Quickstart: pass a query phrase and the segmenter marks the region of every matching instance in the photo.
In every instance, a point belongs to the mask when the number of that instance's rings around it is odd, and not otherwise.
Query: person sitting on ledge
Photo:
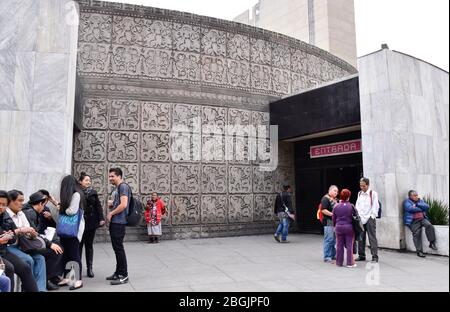
[[[408,193],[408,199],[404,200],[403,204],[404,214],[404,221],[405,225],[409,227],[412,233],[414,243],[416,250],[418,256],[424,258],[425,254],[423,253],[422,244],[422,228],[424,226],[427,238],[430,243],[429,247],[434,250],[438,250],[435,243],[436,240],[434,227],[433,226],[428,219],[427,214],[429,209],[429,205],[423,200],[419,198],[418,193],[414,190],[410,190]]]

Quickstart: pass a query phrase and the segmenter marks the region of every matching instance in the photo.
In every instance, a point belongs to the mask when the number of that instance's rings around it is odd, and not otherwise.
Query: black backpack
[[[131,187],[127,184],[130,190],[130,196],[128,208],[127,221],[127,226],[134,226],[139,225],[143,217],[142,215],[143,213],[143,206],[141,200],[137,197],[133,196],[133,193]]]

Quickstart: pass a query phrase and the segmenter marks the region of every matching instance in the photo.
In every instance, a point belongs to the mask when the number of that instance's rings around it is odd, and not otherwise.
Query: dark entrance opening
[[[336,185],[339,189],[348,188],[352,193],[351,203],[355,203],[359,189],[359,179],[363,176],[362,158],[362,154],[359,153],[335,156],[311,159],[309,152],[311,146],[344,141],[361,138],[361,133],[358,131],[350,133],[303,141],[295,143],[295,160],[296,194],[297,224],[300,232],[305,233],[322,233],[323,229],[322,225],[316,218],[317,207],[323,195],[327,193],[330,185]]]

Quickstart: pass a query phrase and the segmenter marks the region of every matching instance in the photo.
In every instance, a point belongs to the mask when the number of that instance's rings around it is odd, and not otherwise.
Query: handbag
[[[28,254],[33,253],[38,253],[43,251],[46,250],[46,244],[43,238],[39,236],[37,236],[34,238],[28,237],[30,236],[24,235],[26,236],[20,236],[19,239],[19,246],[22,251]]]
[[[352,215],[352,223],[353,229],[355,233],[356,238],[359,238],[356,240],[360,240],[361,235],[364,231],[364,227],[362,223],[359,215],[355,208],[353,208]]]
[[[73,215],[60,214],[58,220],[58,224],[56,230],[56,232],[59,237],[68,238],[77,238],[81,221],[83,217],[83,210],[79,207],[77,214]]]

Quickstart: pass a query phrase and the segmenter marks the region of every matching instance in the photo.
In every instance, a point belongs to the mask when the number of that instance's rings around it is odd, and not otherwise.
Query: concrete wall
[[[409,189],[416,189],[421,196],[428,195],[449,202],[449,77],[448,73],[423,61],[401,53],[386,49],[360,58],[358,64],[360,72],[360,89],[364,171],[366,176],[372,179],[372,186],[380,195],[383,206],[383,216],[378,225],[379,246],[391,248],[405,248],[405,233],[402,219],[403,215],[401,205]]]
[[[310,43],[335,55],[355,66],[357,62],[355,21],[354,8],[354,0],[313,0],[313,12],[309,12],[308,0],[260,0],[258,4],[250,9],[253,13],[253,18],[249,20],[249,10],[236,17],[234,21],[266,29],[287,35],[301,40]],[[314,42],[310,42],[310,29],[311,27],[315,38]],[[259,15],[255,16],[256,8],[259,10]],[[310,16],[315,18],[310,21]]]
[[[0,189],[18,189],[24,191],[26,197],[39,188],[47,188],[53,192],[57,191],[62,176],[71,172],[75,79],[78,26],[75,2],[66,0],[10,0],[2,2],[0,9]]]

